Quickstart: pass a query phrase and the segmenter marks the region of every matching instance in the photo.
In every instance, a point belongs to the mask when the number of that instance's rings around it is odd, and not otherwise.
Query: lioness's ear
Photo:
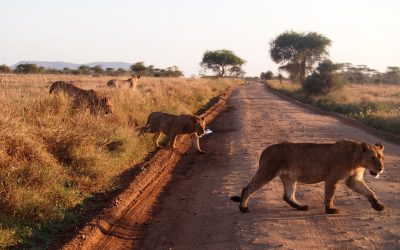
[[[382,152],[384,149],[384,145],[382,143],[378,143],[374,145],[377,146]]]
[[[364,142],[361,143],[362,149],[362,151],[363,153],[367,151],[368,149],[368,144],[367,144]]]

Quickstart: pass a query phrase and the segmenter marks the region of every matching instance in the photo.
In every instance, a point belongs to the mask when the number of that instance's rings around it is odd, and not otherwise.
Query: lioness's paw
[[[326,213],[329,214],[336,214],[340,211],[338,209],[334,208],[325,208]]]
[[[306,211],[310,208],[306,205],[302,205],[297,208],[299,211]]]
[[[239,207],[239,208],[242,214],[243,213],[249,213],[249,208],[247,207]]]
[[[377,202],[377,203],[372,204],[372,208],[376,210],[377,211],[383,211],[385,208],[382,204]]]

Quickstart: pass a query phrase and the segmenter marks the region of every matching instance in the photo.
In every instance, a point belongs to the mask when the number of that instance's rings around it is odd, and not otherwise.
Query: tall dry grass
[[[0,248],[7,247],[22,243],[27,244],[35,243],[46,244],[50,236],[57,230],[76,224],[83,209],[82,202],[94,194],[118,188],[117,177],[125,170],[142,161],[149,151],[154,150],[155,146],[150,136],[138,136],[138,128],[144,126],[148,114],[153,111],[162,111],[175,114],[196,112],[212,98],[224,92],[226,88],[237,83],[233,80],[221,79],[142,78],[138,90],[134,91],[126,89],[110,89],[105,86],[109,77],[93,77],[50,75],[0,75],[0,170]],[[113,103],[113,114],[106,116],[92,116],[88,110],[72,110],[69,98],[62,95],[49,95],[48,90],[49,85],[56,80],[73,80],[79,86],[86,89],[92,88],[111,98]]]
[[[307,96],[301,89],[301,85],[289,82],[278,83],[280,81],[268,81],[269,86],[285,94],[293,97],[299,100],[319,107],[331,112],[335,112],[343,114],[347,116],[364,122],[378,129],[400,135],[400,85],[392,85],[386,84],[382,85],[372,84],[346,84],[343,89],[333,91],[327,95],[318,97],[312,96]]]

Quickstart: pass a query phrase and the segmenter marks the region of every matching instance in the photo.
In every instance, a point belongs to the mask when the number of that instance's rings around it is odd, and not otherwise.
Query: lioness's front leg
[[[337,214],[339,210],[335,208],[334,207],[334,195],[336,188],[337,184],[337,180],[326,180],[325,185],[325,210],[327,214]]]
[[[368,187],[362,179],[362,175],[358,174],[359,175],[352,176],[346,179],[346,185],[353,190],[367,198],[371,204],[372,208],[376,210],[377,211],[382,211],[384,210],[384,206],[380,203],[374,192]]]
[[[200,149],[199,142],[199,135],[198,137],[197,133],[195,133],[191,135],[192,141],[193,146],[195,147],[198,153],[204,154],[205,152]]]

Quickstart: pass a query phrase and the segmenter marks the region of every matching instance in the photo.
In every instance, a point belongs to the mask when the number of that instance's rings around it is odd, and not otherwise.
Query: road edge
[[[266,84],[266,83],[258,82],[264,85],[266,89],[270,90],[271,92],[279,97],[292,103],[302,107],[310,110],[318,114],[333,117],[341,121],[347,125],[358,128],[373,135],[392,143],[400,145],[400,136],[395,135],[384,131],[379,130],[368,125],[362,122],[345,116],[339,113],[327,111],[314,106],[310,104],[305,103],[286,95],[276,90]]]

